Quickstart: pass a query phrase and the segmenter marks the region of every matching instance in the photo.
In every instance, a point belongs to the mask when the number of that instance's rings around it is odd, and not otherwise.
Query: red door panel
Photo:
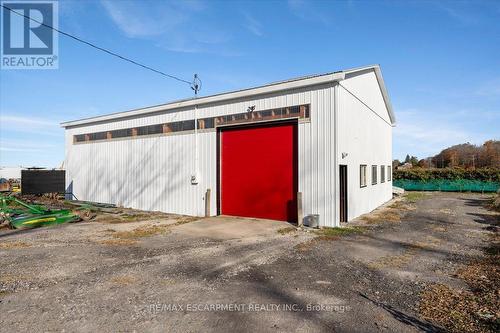
[[[296,222],[297,165],[297,123],[286,123],[228,128],[220,130],[220,206],[222,214],[227,215],[262,218],[286,221]]]

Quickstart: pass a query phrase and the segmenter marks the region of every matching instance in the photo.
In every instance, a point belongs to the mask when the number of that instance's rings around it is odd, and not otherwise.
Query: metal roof
[[[123,118],[142,115],[196,105],[200,105],[234,99],[238,98],[264,94],[291,89],[315,85],[330,82],[343,80],[346,74],[351,74],[368,70],[374,70],[392,123],[395,124],[395,117],[393,111],[384,82],[379,65],[371,65],[334,72],[299,77],[271,83],[265,85],[228,92],[221,93],[197,98],[192,98],[182,99],[163,104],[142,108],[119,112],[71,121],[61,123],[61,126],[65,128],[90,124],[100,122],[117,120]]]

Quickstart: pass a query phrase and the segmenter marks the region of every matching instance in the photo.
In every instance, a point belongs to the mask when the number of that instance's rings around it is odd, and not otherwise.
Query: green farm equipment
[[[45,206],[39,205],[28,204],[20,200],[13,196],[0,196],[0,218],[8,221],[9,225],[13,228],[17,229],[26,228],[34,228],[43,226],[47,226],[71,222],[75,222],[81,220],[78,215],[73,214],[71,210],[62,209],[54,210],[49,209]]]

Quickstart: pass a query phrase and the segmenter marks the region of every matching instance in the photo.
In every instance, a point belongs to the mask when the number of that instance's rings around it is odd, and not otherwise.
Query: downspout
[[[194,166],[193,171],[191,175],[191,185],[198,185],[199,181],[198,163],[198,104],[196,100],[198,93],[201,88],[201,80],[199,80],[198,76],[199,75],[195,74],[191,88],[195,94],[194,117]],[[200,217],[200,207],[198,197],[196,200],[196,215]],[[195,193],[198,193],[198,188],[196,188]]]
[[[338,156],[339,148],[338,122],[339,104],[339,82],[345,79],[345,74],[342,72],[340,77],[334,80],[334,90],[333,94],[334,96],[333,107],[334,125],[333,123],[334,131],[334,194],[334,226],[340,226],[340,216],[339,211],[340,205],[340,201],[339,194],[340,196],[339,183],[339,160]]]
[[[198,105],[199,104],[195,103],[194,108],[194,146],[194,169],[191,176],[191,185],[197,185],[199,181],[198,178]],[[201,88],[201,82],[199,79],[197,74],[195,73],[193,83],[191,87],[195,94],[195,99],[196,101],[198,92]]]
[[[199,105],[195,104],[194,115],[195,126],[194,130],[195,140],[195,152],[194,169],[193,173],[195,178],[195,183],[199,182],[198,181],[198,114],[197,116],[198,110],[198,106]],[[197,98],[196,94],[194,98]]]

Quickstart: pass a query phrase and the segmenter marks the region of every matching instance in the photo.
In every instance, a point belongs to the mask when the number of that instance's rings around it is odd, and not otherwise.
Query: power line
[[[51,26],[39,21],[32,18],[31,17],[16,11],[0,3],[0,6],[9,11],[23,17],[35,22],[41,25],[51,29],[61,34],[94,48],[133,64],[167,77],[181,82],[189,84],[191,86],[193,83],[178,77],[174,76],[140,63],[111,51],[84,40],[80,38],[65,32],[57,29]]]
[[[377,116],[382,120],[388,124],[388,125],[392,126],[394,125],[390,123],[380,115],[355,94],[349,90],[339,82],[339,86],[341,87],[351,95],[362,104]]]

